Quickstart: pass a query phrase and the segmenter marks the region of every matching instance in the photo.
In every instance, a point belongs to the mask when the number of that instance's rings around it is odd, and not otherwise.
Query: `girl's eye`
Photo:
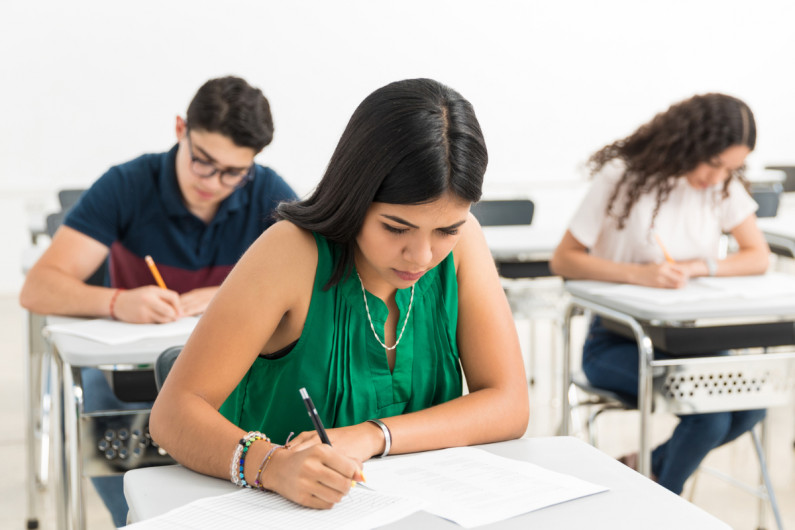
[[[453,236],[458,234],[459,230],[456,228],[454,229],[444,230],[440,229],[439,231],[442,235],[447,236]]]
[[[402,234],[408,231],[408,229],[404,229],[395,227],[387,224],[383,224],[384,228],[388,231],[395,234]]]

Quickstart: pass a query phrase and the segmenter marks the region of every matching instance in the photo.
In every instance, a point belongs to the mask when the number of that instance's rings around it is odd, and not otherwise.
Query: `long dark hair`
[[[302,228],[319,233],[340,247],[340,256],[326,289],[338,283],[352,268],[356,237],[360,231],[367,211],[373,201],[395,204],[420,204],[430,202],[448,192],[470,203],[480,199],[488,157],[484,139],[472,105],[457,92],[436,81],[428,79],[412,79],[391,83],[370,94],[355,110],[332,156],[323,178],[309,198],[298,202],[284,203],[278,207],[277,216],[290,221]]]
[[[652,224],[661,205],[668,197],[675,184],[674,178],[681,177],[693,170],[701,163],[708,162],[730,147],[743,144],[753,151],[756,140],[756,124],[750,108],[742,101],[731,96],[715,93],[695,96],[673,105],[664,112],[660,113],[629,136],[604,147],[591,156],[589,164],[592,175],[598,172],[611,160],[620,159],[625,163],[624,173],[608,201],[607,213],[617,216],[619,230],[623,228],[633,206],[643,194],[656,190],[656,203],[652,218]],[[724,183],[723,196],[728,196],[728,186],[733,177],[744,182],[744,166],[730,176]],[[626,198],[620,212],[614,212],[614,204],[622,188],[626,188]]]

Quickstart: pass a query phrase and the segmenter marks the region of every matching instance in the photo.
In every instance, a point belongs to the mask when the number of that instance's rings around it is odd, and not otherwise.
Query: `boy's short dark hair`
[[[261,90],[250,85],[242,78],[230,76],[208,80],[196,93],[187,110],[187,125],[189,129],[218,133],[231,139],[236,146],[249,147],[259,152],[272,141],[274,129],[269,104]]]

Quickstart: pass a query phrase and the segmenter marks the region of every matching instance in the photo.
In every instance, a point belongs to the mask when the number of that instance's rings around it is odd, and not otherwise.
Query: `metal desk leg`
[[[66,443],[64,452],[66,481],[64,485],[66,495],[68,519],[72,529],[85,529],[85,516],[83,508],[82,473],[82,459],[80,450],[79,427],[79,418],[83,405],[83,401],[80,369],[63,362],[64,408],[64,428]]]
[[[565,308],[561,326],[563,354],[562,373],[562,413],[560,434],[564,436],[569,435],[571,408],[569,397],[569,390],[571,375],[571,320],[577,307],[572,303],[568,303]]]
[[[53,367],[51,412],[52,424],[52,454],[55,497],[56,523],[58,529],[68,529],[66,508],[68,503],[65,471],[66,459],[64,454],[66,445],[64,425],[64,408],[63,399],[64,395],[63,372],[64,367],[58,355],[54,353],[51,358]]]
[[[43,360],[45,356],[43,342],[40,335],[42,322],[42,317],[28,312],[28,350],[25,366],[25,391],[26,445],[26,475],[27,479],[26,490],[26,525],[28,529],[38,528],[39,524],[39,490],[44,486],[46,467],[39,465],[38,461],[43,460],[45,441],[38,436],[44,424],[42,410],[42,390],[44,386]]]

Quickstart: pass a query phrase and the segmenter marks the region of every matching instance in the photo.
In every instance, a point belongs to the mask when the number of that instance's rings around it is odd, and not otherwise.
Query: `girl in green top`
[[[512,317],[480,227],[468,209],[480,197],[488,154],[472,105],[452,89],[428,79],[394,82],[367,96],[354,113],[315,192],[305,200],[279,206],[280,221],[267,230],[244,255],[209,306],[173,368],[152,410],[150,428],[154,439],[183,465],[207,474],[272,490],[298,503],[317,508],[329,508],[347,493],[353,480],[362,480],[361,463],[374,456],[499,441],[522,436],[528,423],[528,395],[520,351]],[[298,389],[306,387],[327,430],[332,446],[322,444],[306,413]],[[298,433],[285,450],[278,450],[292,432]],[[470,392],[462,397],[462,369]]]

